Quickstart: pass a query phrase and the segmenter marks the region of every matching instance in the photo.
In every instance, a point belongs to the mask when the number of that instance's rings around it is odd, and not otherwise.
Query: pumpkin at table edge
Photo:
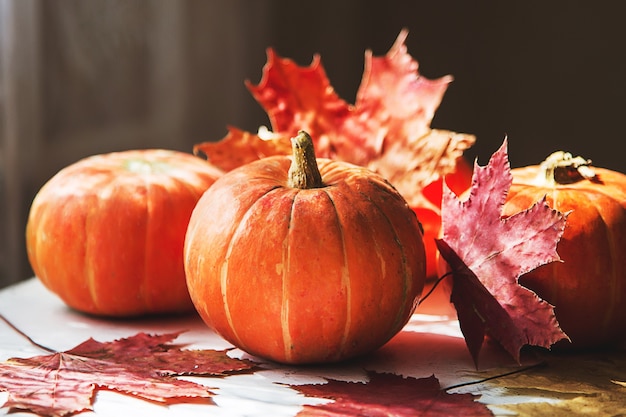
[[[61,298],[67,305],[79,311],[94,315],[124,317],[156,313],[180,313],[194,310],[186,288],[182,255],[184,237],[191,211],[204,191],[221,175],[221,171],[198,157],[178,151],[159,149],[143,149],[108,153],[86,157],[60,170],[42,186],[32,201],[26,228],[26,246],[28,258],[35,274],[46,287]]]
[[[295,174],[291,175],[292,157],[274,156],[253,162],[226,173],[200,199],[191,217],[185,243],[185,267],[190,295],[201,317],[214,330],[232,344],[253,355],[283,363],[300,364],[336,362],[373,351],[384,344],[404,326],[414,310],[425,280],[425,254],[418,220],[399,193],[378,175],[364,168],[341,162],[315,158],[309,136],[302,131],[293,140]],[[307,184],[294,184],[293,178],[303,178]]]
[[[555,313],[561,327],[570,338],[572,343],[564,341],[557,344],[558,349],[582,349],[606,346],[626,339],[626,175],[618,172],[597,167],[589,168],[589,161],[563,152],[555,152],[543,164],[512,169],[513,182],[502,212],[507,216],[528,208],[545,195],[547,203],[553,208],[563,212],[569,212],[563,236],[557,246],[557,252],[563,262],[554,262],[540,267],[520,277],[520,284],[524,285],[555,306]],[[591,171],[595,172],[596,177],[584,178],[580,172]]]
[[[578,169],[566,168],[567,176],[572,182],[565,184],[546,182],[549,160],[567,167],[570,159],[587,161],[581,169],[585,170],[589,161],[572,157],[569,153],[559,151],[554,153],[541,164],[511,169],[513,181],[503,208],[503,216],[507,217],[527,209],[545,196],[548,204],[557,210],[569,213],[563,235],[557,246],[557,252],[563,262],[554,262],[540,267],[520,277],[519,283],[536,292],[538,296],[556,306],[555,312],[558,322],[571,340],[558,342],[554,348],[561,350],[583,350],[589,348],[603,348],[626,339],[626,257],[619,255],[626,253],[626,174],[598,167],[588,168],[595,172],[597,179],[581,179]],[[448,300],[452,289],[451,279],[444,279],[435,290],[439,300]],[[582,210],[581,201],[587,204],[597,198],[608,204],[593,208],[592,213]],[[611,251],[596,243],[603,241],[597,236],[604,230],[611,231],[604,243],[611,243],[615,249]],[[437,266],[440,277],[449,270],[448,264],[438,255]],[[444,302],[434,308],[435,312],[450,312],[452,303]],[[607,223],[600,222],[599,214],[610,211],[614,212]],[[604,276],[601,272],[592,271],[597,267],[615,272]],[[587,234],[582,232],[591,221],[592,225]],[[460,198],[467,198],[466,192]]]

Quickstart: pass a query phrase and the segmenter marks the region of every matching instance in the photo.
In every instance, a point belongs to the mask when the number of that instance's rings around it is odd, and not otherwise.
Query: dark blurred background
[[[626,28],[623,2],[541,1],[421,1],[323,0],[300,2],[281,0],[179,1],[65,0],[0,0],[0,287],[32,276],[25,254],[23,235],[28,208],[36,191],[61,168],[91,154],[135,148],[165,148],[189,151],[196,142],[222,139],[228,124],[252,131],[269,121],[243,84],[245,79],[258,83],[268,47],[304,66],[309,64],[314,54],[319,53],[331,83],[343,99],[352,103],[362,76],[365,49],[381,56],[388,51],[402,28],[409,28],[408,51],[420,64],[420,74],[433,79],[450,73],[455,77],[433,121],[433,127],[475,134],[478,142],[466,155],[484,165],[507,135],[512,166],[535,164],[558,148],[593,159],[596,165],[624,172],[622,126],[626,95]]]

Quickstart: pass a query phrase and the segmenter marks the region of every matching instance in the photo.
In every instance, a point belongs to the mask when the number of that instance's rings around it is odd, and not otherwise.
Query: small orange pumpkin
[[[557,251],[563,261],[547,264],[521,277],[520,283],[536,292],[540,297],[555,305],[556,316],[562,328],[570,336],[572,348],[590,348],[604,346],[626,338],[626,175],[613,171],[589,166],[590,161],[564,152],[555,152],[542,165],[512,169],[513,181],[504,210],[504,215],[510,215],[528,208],[545,195],[550,206],[562,212],[570,212],[562,238],[557,247]],[[570,344],[560,343],[557,347],[566,347]]]
[[[216,182],[199,201],[191,217],[185,243],[185,266],[189,291],[197,310],[206,323],[232,344],[251,354],[285,363],[322,363],[339,361],[369,352],[383,345],[405,325],[414,310],[425,280],[425,254],[418,220],[399,193],[380,176],[364,168],[341,162],[315,158],[311,138],[303,131],[292,139],[293,157],[276,156],[253,162],[227,173]]]
[[[74,309],[91,314],[111,316],[131,316],[152,313],[164,313],[192,311],[193,307],[186,288],[182,253],[187,224],[193,208],[204,191],[220,176],[221,172],[205,161],[186,153],[166,150],[150,149],[126,151],[88,157],[61,170],[42,187],[32,202],[26,230],[27,253],[33,270],[42,283]]]

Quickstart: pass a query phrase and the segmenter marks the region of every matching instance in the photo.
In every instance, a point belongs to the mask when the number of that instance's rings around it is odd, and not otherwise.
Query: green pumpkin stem
[[[562,184],[569,184],[584,180],[596,181],[597,179],[595,172],[591,167],[591,161],[580,156],[573,157],[571,153],[558,151],[551,154],[545,161],[541,163],[541,169],[547,183],[551,185]]]
[[[320,188],[324,186],[318,167],[317,163],[312,139],[306,131],[300,130],[296,136],[291,138],[293,158],[288,174],[288,184],[290,187],[302,189]]]

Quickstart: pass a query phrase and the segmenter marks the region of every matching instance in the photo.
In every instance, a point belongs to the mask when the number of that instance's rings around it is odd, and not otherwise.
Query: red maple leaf
[[[27,358],[12,358],[0,364],[0,391],[8,391],[9,397],[3,406],[15,410],[26,410],[45,416],[62,416],[92,409],[92,402],[97,389],[113,390],[147,400],[162,403],[172,403],[197,399],[204,399],[210,403],[212,394],[205,386],[175,378],[174,375],[222,375],[227,372],[242,371],[252,368],[251,363],[228,357],[225,351],[203,350],[181,350],[178,346],[169,344],[179,333],[155,335],[140,333],[132,337],[104,343],[90,339],[68,351]]]
[[[330,399],[334,402],[316,405],[305,405],[302,411],[297,414],[298,417],[329,417],[352,416],[385,417],[432,416],[430,417],[455,415],[464,416],[489,416],[493,415],[485,405],[477,402],[473,394],[449,394],[442,390],[437,379],[433,376],[419,379],[410,377],[406,378],[393,374],[368,372],[369,382],[365,383],[330,380],[325,384],[295,385],[291,387],[308,396]]]
[[[338,96],[328,80],[319,56],[315,55],[309,67],[300,67],[291,60],[280,57],[270,48],[261,81],[256,85],[246,82],[247,87],[269,116],[272,130],[261,130],[256,135],[231,127],[226,137],[220,141],[200,143],[193,148],[195,153],[204,153],[212,164],[227,171],[254,160],[273,155],[290,154],[290,138],[303,129],[313,137],[317,156],[339,160],[370,168],[387,178],[403,195],[412,207],[429,207],[439,212],[439,208],[421,194],[422,188],[455,170],[457,160],[475,141],[475,136],[430,128],[431,121],[452,78],[447,76],[432,81],[418,74],[418,64],[407,52],[404,42],[409,32],[402,30],[387,55],[375,58],[370,51],[366,52],[363,76],[354,105],[349,104]]]
[[[469,199],[462,201],[444,185],[442,206],[442,223],[443,237],[436,242],[440,252],[451,268],[453,280],[451,299],[457,311],[462,332],[476,364],[486,334],[496,339],[513,358],[520,362],[520,350],[525,344],[548,348],[556,342],[567,337],[560,328],[556,319],[553,306],[539,298],[535,293],[519,284],[518,279],[521,275],[547,263],[560,260],[555,249],[564,229],[567,215],[550,208],[545,201],[539,201],[529,209],[506,218],[502,217],[502,208],[512,181],[505,139],[500,149],[493,154],[487,166],[482,167],[475,164]]]

